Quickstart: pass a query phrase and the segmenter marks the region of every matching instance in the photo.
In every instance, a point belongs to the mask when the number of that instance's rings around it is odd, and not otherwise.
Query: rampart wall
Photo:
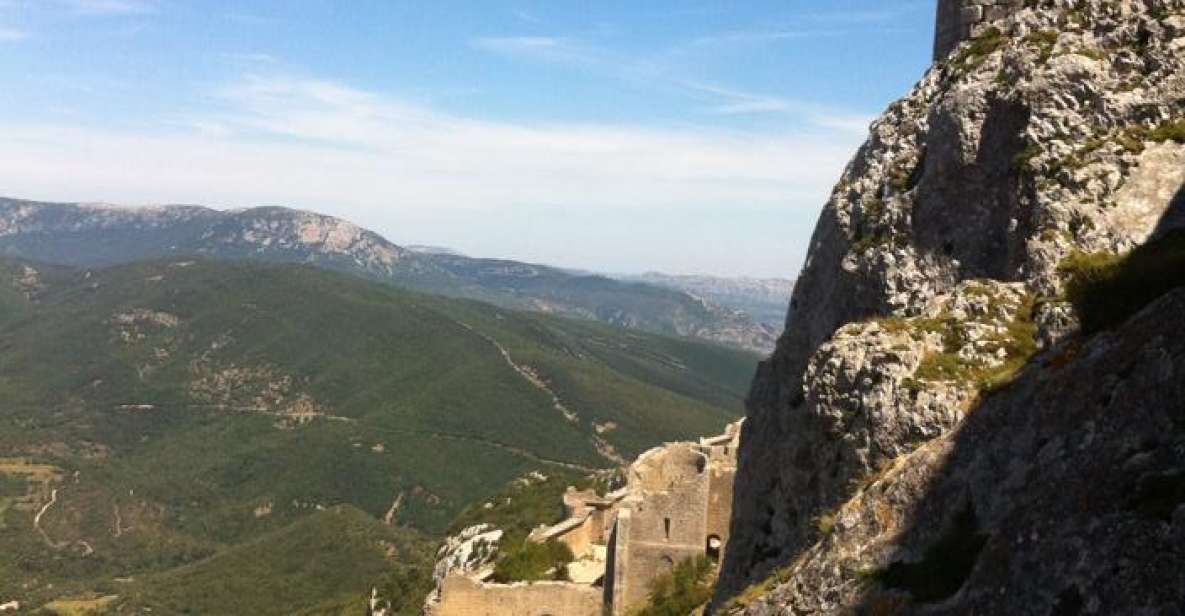
[[[592,586],[559,582],[526,583],[507,585],[485,584],[463,576],[451,576],[444,581],[441,594],[442,600],[436,613],[455,616],[600,616],[602,607],[601,590]]]

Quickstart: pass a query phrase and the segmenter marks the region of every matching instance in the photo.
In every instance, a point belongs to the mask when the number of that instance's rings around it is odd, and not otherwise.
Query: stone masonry
[[[484,582],[489,570],[468,574],[461,572],[448,575],[439,589],[438,602],[429,602],[431,616],[592,616],[603,613],[615,616],[627,614],[647,601],[651,581],[684,560],[705,556],[719,561],[728,540],[741,422],[730,425],[724,434],[694,442],[669,443],[642,454],[628,469],[625,487],[602,497],[570,488],[563,498],[568,517],[556,526],[538,528],[527,540],[539,542],[558,541],[571,548],[576,560],[568,566],[568,582],[526,583],[503,585]]]
[[[975,35],[978,26],[1003,18],[1009,13],[1023,8],[1024,0],[938,0],[937,11],[934,54],[935,61],[940,61],[953,51],[961,42]]]

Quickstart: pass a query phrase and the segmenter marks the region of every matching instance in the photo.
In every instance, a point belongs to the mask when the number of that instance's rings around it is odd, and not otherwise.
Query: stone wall
[[[440,586],[439,603],[431,603],[430,616],[483,616],[488,613],[509,616],[573,616],[605,612],[617,616],[627,614],[646,602],[652,581],[682,561],[707,555],[719,560],[728,541],[741,422],[729,426],[725,434],[696,442],[669,443],[642,454],[628,469],[626,487],[603,496],[570,488],[563,497],[568,519],[553,526],[536,529],[527,540],[537,542],[558,541],[569,546],[577,559],[567,570],[574,583],[545,583],[500,585],[483,583],[481,573],[449,575]],[[596,597],[595,607],[589,597],[589,593]],[[577,565],[579,575],[572,575]]]
[[[437,616],[600,616],[602,608],[601,590],[592,586],[558,582],[525,583],[508,585],[485,584],[463,576],[453,576],[446,579],[443,586],[441,603],[432,613]]]
[[[1003,18],[1011,12],[1023,8],[1024,0],[938,0],[937,9],[934,54],[935,61],[944,59],[948,55],[963,41],[975,34],[977,26]]]
[[[706,555],[719,557],[725,548],[731,515],[732,485],[736,468],[736,451],[739,444],[739,424],[733,424],[725,435],[695,443],[672,443],[645,453],[630,467],[627,489],[628,495],[618,512],[609,550],[610,562],[605,584],[605,604],[614,616],[626,614],[646,601],[650,583],[682,561]]]

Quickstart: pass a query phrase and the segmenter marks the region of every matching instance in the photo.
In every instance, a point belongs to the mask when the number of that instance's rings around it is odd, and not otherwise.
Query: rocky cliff
[[[940,49],[950,49],[906,97],[890,106],[846,170],[820,217],[776,353],[760,367],[751,392],[741,451],[732,533],[716,604],[742,594],[749,613],[836,613],[863,607],[878,613],[921,611],[964,613],[1150,613],[1185,600],[1181,563],[1183,435],[1180,429],[1182,341],[1176,325],[1185,314],[1180,293],[1164,297],[1114,332],[1090,337],[1076,331],[1076,315],[1064,298],[1066,261],[1087,253],[1123,253],[1179,225],[1185,196],[1185,3],[1178,0],[1032,0],[1024,2],[939,1]],[[952,35],[944,22],[955,15],[962,19]]]

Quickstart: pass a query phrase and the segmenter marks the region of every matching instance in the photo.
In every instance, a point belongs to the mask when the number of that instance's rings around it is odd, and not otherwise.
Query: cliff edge
[[[1185,343],[1178,328],[1185,309],[1180,292],[1171,292],[1103,334],[1079,331],[1079,314],[1066,299],[1067,266],[1086,255],[1123,254],[1182,225],[1185,191],[1185,3],[1181,0],[940,0],[936,63],[908,95],[888,108],[846,170],[820,216],[776,352],[760,368],[752,386],[741,448],[730,543],[717,592],[717,612],[812,614],[871,609],[876,613],[1157,613],[1185,602],[1185,573],[1181,571],[1185,442],[1181,413]]]

